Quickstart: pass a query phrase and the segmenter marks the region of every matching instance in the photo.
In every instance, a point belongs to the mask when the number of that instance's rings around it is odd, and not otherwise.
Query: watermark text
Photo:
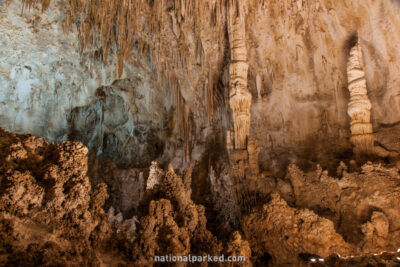
[[[169,255],[165,255],[155,256],[154,259],[155,262],[187,262],[191,263],[202,262],[245,262],[247,257],[243,256],[227,256],[223,255],[223,254],[219,256],[207,255],[193,255],[189,254],[187,255],[181,256]]]

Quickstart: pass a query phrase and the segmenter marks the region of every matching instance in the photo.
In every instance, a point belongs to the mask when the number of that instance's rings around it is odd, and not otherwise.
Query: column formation
[[[248,80],[247,82],[248,71],[247,52],[245,40],[245,17],[243,3],[239,0],[232,2],[228,8],[228,26],[230,46],[231,56],[231,62],[229,67],[230,81],[230,90],[229,94],[230,98],[230,106],[233,113],[234,129],[234,145],[235,149],[246,149],[247,144],[247,140],[250,134],[250,109],[252,96],[248,89]]]
[[[354,152],[357,154],[363,153],[364,154],[368,154],[372,153],[374,146],[373,128],[370,120],[371,114],[371,103],[368,97],[362,54],[362,50],[359,42],[351,49],[347,67],[348,85],[348,89],[350,93],[350,100],[348,106],[348,114],[351,119],[351,125],[350,127],[352,136],[350,140],[354,146]]]

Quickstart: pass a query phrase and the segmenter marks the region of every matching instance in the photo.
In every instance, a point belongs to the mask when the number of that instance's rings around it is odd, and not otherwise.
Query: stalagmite
[[[247,140],[250,133],[250,106],[252,97],[247,87],[247,76],[248,72],[247,53],[245,41],[245,23],[244,6],[242,1],[238,0],[238,1],[229,2],[230,4],[228,9],[229,15],[228,14],[229,25],[228,25],[231,54],[231,63],[229,68],[230,80],[230,104],[233,114],[234,125],[235,147],[237,149],[245,149]]]
[[[354,146],[354,152],[357,154],[364,153],[368,154],[372,152],[374,144],[373,131],[372,125],[370,119],[371,103],[368,97],[363,63],[361,46],[360,46],[359,42],[351,49],[347,67],[348,83],[348,87],[350,94],[350,101],[348,105],[348,114],[351,119],[351,135],[352,133],[351,141]]]

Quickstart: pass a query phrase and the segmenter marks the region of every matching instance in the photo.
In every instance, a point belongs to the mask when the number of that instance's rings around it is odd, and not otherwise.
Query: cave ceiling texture
[[[400,266],[400,1],[391,0],[0,0],[0,266],[358,266],[363,267]]]

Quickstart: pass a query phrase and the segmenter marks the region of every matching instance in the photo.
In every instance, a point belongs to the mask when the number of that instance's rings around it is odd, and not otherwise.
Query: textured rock
[[[18,142],[26,137],[5,135],[0,192],[0,223],[2,238],[1,261],[15,258],[39,264],[62,265],[61,261],[78,265],[153,265],[155,254],[243,254],[251,260],[243,265],[307,265],[312,258],[320,264],[352,264],[351,259],[328,254],[358,255],[357,264],[392,264],[399,239],[399,167],[398,127],[400,119],[399,76],[400,21],[398,1],[302,0],[297,1],[235,0],[128,1],[92,0],[8,0],[0,2],[0,125],[16,132],[29,132],[50,141],[65,140],[81,141],[90,149],[89,170],[86,175],[86,148],[73,142],[51,145],[42,140]],[[30,147],[43,147],[44,154],[31,152]],[[392,252],[374,257],[368,254],[383,250]],[[103,253],[102,248],[108,241],[110,250]],[[170,167],[162,170],[171,161],[177,173]],[[109,212],[107,217],[101,207],[102,203]],[[105,182],[110,198],[106,200]],[[49,234],[56,245],[48,243]],[[375,161],[359,167],[368,160]]]
[[[305,174],[293,165],[289,170],[288,176],[293,187],[297,206],[311,209],[335,222],[335,226],[340,234],[348,241],[360,247],[365,253],[378,252],[383,250],[394,251],[400,246],[399,240],[400,230],[399,222],[400,178],[397,168],[387,168],[377,164],[368,163],[362,167],[361,173],[351,173],[343,172],[343,176],[340,180],[330,177],[320,168],[313,172]]]
[[[193,203],[191,199],[191,190],[187,188],[189,182],[190,176],[186,175],[184,180],[176,174],[170,164],[164,175],[159,178],[162,184],[162,188],[159,188],[158,194],[162,198],[151,200],[148,205],[148,213],[140,219],[140,228],[138,234],[138,241],[135,245],[133,253],[136,260],[136,264],[147,265],[154,263],[154,255],[166,255],[185,256],[189,254],[194,255],[220,255],[222,248],[222,244],[206,229],[206,218],[204,214],[204,207]],[[177,263],[179,266],[185,263]],[[158,195],[154,191],[153,194]]]
[[[139,77],[115,81],[111,86],[106,86],[98,88],[95,93],[95,99],[90,104],[73,108],[68,117],[69,129],[68,136],[69,140],[77,140],[82,142],[94,151],[97,155],[106,160],[116,162],[120,165],[128,166],[133,163],[137,166],[146,166],[154,159],[162,154],[164,147],[164,143],[160,138],[164,138],[163,127],[168,101],[166,101],[165,105],[161,104],[164,100],[162,94],[158,95],[150,96],[145,91],[147,86]],[[149,105],[149,100],[158,105]]]
[[[39,136],[43,136],[50,141],[73,140],[80,141],[105,159],[124,165],[135,163],[139,165],[147,164],[162,153],[165,137],[164,129],[168,112],[175,104],[175,96],[162,89],[155,80],[151,69],[139,64],[131,64],[124,69],[124,75],[118,78],[115,55],[110,55],[106,63],[102,64],[96,49],[80,54],[78,32],[73,27],[67,33],[62,29],[68,7],[64,1],[52,1],[44,13],[36,5],[26,6],[23,13],[21,1],[7,1],[7,7],[1,12],[0,29],[2,37],[2,44],[0,71],[0,126],[18,133],[29,133]],[[174,124],[171,136],[176,132]],[[136,60],[132,58],[128,62]]]
[[[123,219],[123,215],[121,212],[115,215],[115,211],[112,205],[108,211],[108,221],[116,227],[117,234],[118,233],[122,233],[122,235],[126,236],[129,241],[132,242],[135,240],[137,235],[136,230],[136,225],[138,221],[136,216],[134,216],[130,219],[126,219],[126,220]]]
[[[150,266],[154,261],[154,255],[208,255],[221,255],[222,245],[207,229],[203,206],[194,204],[191,199],[190,172],[186,173],[183,179],[174,173],[171,164],[166,171],[153,172],[161,186],[148,190],[144,205],[146,212],[142,214],[138,223],[136,215],[126,220],[122,213],[116,213],[112,206],[106,215],[102,208],[108,196],[106,186],[100,183],[92,192],[87,174],[87,148],[76,142],[67,142],[50,144],[42,139],[27,135],[10,134],[0,128],[0,233],[1,237],[0,248],[0,257],[2,264],[17,265],[58,265],[62,266],[73,265],[85,266],[102,265],[108,266],[145,264]]]
[[[245,7],[246,1],[238,0],[233,1],[229,1],[230,5],[228,7],[228,19],[229,21],[228,26],[230,47],[231,61],[229,68],[230,79],[229,86],[230,84],[229,94],[230,98],[229,102],[233,114],[234,132],[234,139],[235,149],[245,149],[247,145],[247,140],[250,134],[250,109],[252,96],[248,90],[248,85],[247,81],[248,77],[248,69],[249,65],[247,61],[247,51],[245,39],[246,34],[245,29]]]
[[[231,239],[228,244],[226,249],[227,255],[232,256],[238,256],[245,257],[246,261],[245,261],[241,263],[228,263],[228,266],[253,266],[251,262],[247,259],[251,259],[251,249],[249,243],[245,240],[244,240],[239,232],[234,232],[232,235]]]
[[[245,256],[246,262],[228,264],[235,266],[269,265],[274,266],[305,266],[314,260],[327,266],[334,266],[339,263],[345,266],[380,263],[396,266],[396,250],[399,246],[399,196],[400,181],[398,169],[370,163],[363,166],[360,173],[347,173],[349,169],[343,162],[338,169],[342,179],[331,178],[320,166],[315,172],[305,173],[293,165],[289,169],[287,179],[275,181],[264,173],[251,175],[233,185],[228,168],[217,173],[212,169],[209,177],[216,209],[220,214],[219,220],[226,223],[218,228],[208,222],[204,206],[196,204],[192,201],[191,168],[181,176],[177,175],[170,164],[164,172],[155,162],[148,172],[138,172],[137,189],[129,182],[119,189],[124,195],[117,201],[117,191],[112,191],[117,210],[111,207],[106,215],[102,208],[107,198],[106,185],[99,183],[92,192],[87,173],[87,149],[81,143],[69,142],[50,144],[41,138],[7,133],[0,130],[0,236],[0,259],[7,264],[24,265],[28,262],[37,265],[65,265],[69,263],[84,266],[103,264],[107,266],[122,265],[154,265],[154,255],[209,255]],[[139,169],[119,170],[111,164],[108,168],[114,173],[111,179],[118,183]],[[224,245],[210,231],[209,227],[226,232],[238,228],[244,232],[234,231]],[[295,199],[290,207],[276,192]],[[142,177],[147,177],[149,188],[145,191],[145,182]],[[129,208],[136,205],[133,216]],[[129,196],[133,198],[131,202],[125,202]]]
[[[374,145],[373,129],[371,122],[371,103],[368,97],[367,87],[367,83],[365,79],[364,67],[362,49],[358,41],[355,46],[351,48],[347,66],[348,88],[350,92],[350,100],[348,106],[348,113],[351,118],[351,132],[352,134],[351,141],[355,147],[355,153],[372,153]]]
[[[340,235],[335,231],[333,223],[327,219],[320,217],[310,210],[299,210],[289,207],[286,202],[277,195],[273,193],[271,202],[267,204],[261,209],[244,218],[243,229],[245,235],[248,239],[253,251],[258,257],[262,257],[265,253],[269,253],[272,257],[274,266],[280,266],[284,265],[293,266],[301,266],[301,261],[300,254],[306,254],[306,253],[318,255],[321,257],[326,257],[333,253],[348,254],[353,253],[357,250],[350,244],[346,243]]]
[[[158,163],[153,161],[150,167],[149,176],[147,180],[146,189],[147,190],[155,188],[155,186],[160,185],[161,183],[160,179],[162,178],[163,172],[158,166]]]
[[[214,211],[219,220],[220,224],[217,228],[221,231],[229,232],[231,229],[236,228],[239,223],[238,220],[238,212],[234,197],[233,189],[234,189],[232,181],[229,175],[229,171],[225,169],[218,176],[213,168],[210,169],[209,176],[211,189],[212,193],[212,197],[214,204]]]
[[[107,186],[108,190],[110,196],[105,205],[105,209],[109,210],[112,206],[115,210],[115,214],[122,213],[125,219],[130,218],[136,214],[140,201],[145,196],[146,183],[146,179],[148,175],[148,169],[144,168],[120,168],[114,163],[105,161],[98,158],[92,153],[89,157],[89,164],[90,166],[88,175],[93,186],[104,182]]]
[[[7,1],[7,7],[1,12],[0,29],[2,50],[0,54],[0,85],[1,89],[0,96],[0,124],[10,130],[21,133],[29,133],[42,136],[52,141],[67,139],[68,131],[67,115],[73,107],[87,104],[97,88],[104,84],[112,83],[113,64],[106,66],[100,66],[94,70],[91,66],[80,63],[88,60],[87,55],[80,55],[76,44],[78,43],[76,31],[67,34],[62,31],[60,18],[65,10],[64,4],[59,1],[51,1],[51,7],[43,17],[40,9],[33,9],[25,8],[23,13],[21,1]]]
[[[104,184],[100,184],[93,191],[86,175],[87,167],[86,148],[82,144],[69,142],[65,143],[49,144],[42,139],[27,135],[20,136],[8,133],[0,129],[0,224],[1,231],[0,254],[2,264],[11,265],[64,265],[68,263],[83,266],[99,264],[109,255],[113,247],[108,247],[112,231],[102,207],[108,195]],[[116,257],[115,262],[120,261]]]

